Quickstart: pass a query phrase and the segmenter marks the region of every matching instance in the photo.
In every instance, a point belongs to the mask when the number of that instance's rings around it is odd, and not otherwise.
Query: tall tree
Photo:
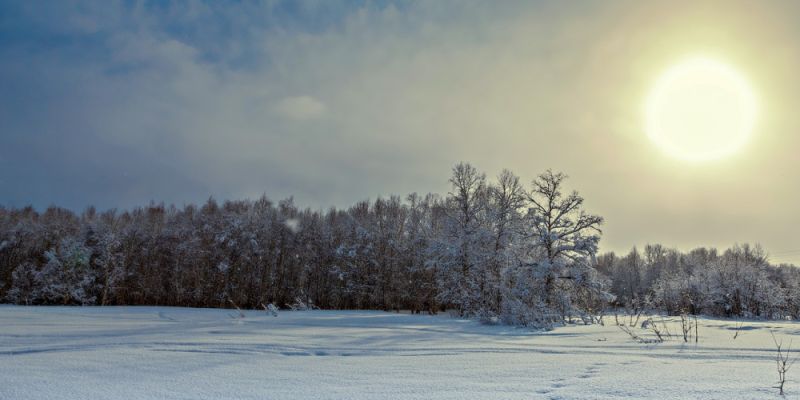
[[[571,292],[578,286],[595,289],[600,287],[591,279],[594,275],[591,270],[594,265],[601,233],[602,217],[587,213],[583,208],[584,199],[575,190],[565,195],[562,191],[566,175],[548,170],[533,180],[532,188],[527,197],[529,202],[528,217],[528,225],[533,246],[543,258],[533,261],[530,265],[538,271],[534,274],[544,279],[544,302],[551,309],[556,309],[563,315],[571,312]]]

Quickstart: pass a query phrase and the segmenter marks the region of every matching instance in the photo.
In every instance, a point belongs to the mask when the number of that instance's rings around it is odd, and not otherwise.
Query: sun
[[[734,154],[746,144],[755,126],[757,110],[756,98],[750,86],[743,76],[727,64],[708,58],[697,57],[685,60],[666,70],[655,83],[646,101],[645,112],[645,128],[650,139],[669,155],[683,160],[696,162],[714,160]]]

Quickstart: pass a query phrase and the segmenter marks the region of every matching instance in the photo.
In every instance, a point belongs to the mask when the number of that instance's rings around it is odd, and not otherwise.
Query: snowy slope
[[[719,399],[777,398],[774,350],[770,331],[787,341],[800,332],[800,323],[747,322],[734,341],[734,321],[701,320],[700,344],[683,344],[681,339],[654,345],[637,344],[615,326],[569,326],[541,334],[504,326],[489,326],[448,317],[357,311],[282,312],[277,318],[260,311],[247,311],[244,319],[231,318],[235,311],[154,307],[36,307],[0,306],[0,399],[463,399],[467,398],[510,399],[714,398]],[[788,398],[800,395],[800,367],[789,373]]]

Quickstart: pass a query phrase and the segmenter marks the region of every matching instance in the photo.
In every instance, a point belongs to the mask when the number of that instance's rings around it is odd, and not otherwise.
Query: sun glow
[[[678,64],[664,72],[654,85],[646,102],[645,117],[647,135],[665,152],[674,157],[689,161],[704,161],[717,159],[736,153],[747,142],[755,125],[757,107],[754,93],[742,75],[726,64],[707,58],[692,58]]]

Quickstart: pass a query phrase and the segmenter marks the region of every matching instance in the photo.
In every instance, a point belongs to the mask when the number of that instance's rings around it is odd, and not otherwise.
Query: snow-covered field
[[[777,380],[771,331],[787,342],[800,332],[800,323],[746,322],[734,341],[734,321],[700,320],[700,344],[684,344],[682,339],[651,345],[637,344],[615,326],[568,326],[541,334],[504,326],[489,326],[448,317],[360,311],[283,312],[275,318],[262,311],[247,311],[244,319],[232,318],[236,311],[155,307],[34,307],[0,306],[0,399],[428,399],[519,399],[708,398],[727,399],[780,398],[772,387]],[[800,396],[800,367],[789,372],[788,397]]]

